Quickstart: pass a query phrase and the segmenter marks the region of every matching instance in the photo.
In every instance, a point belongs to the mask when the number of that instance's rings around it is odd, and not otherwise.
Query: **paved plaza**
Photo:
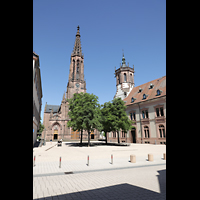
[[[120,146],[110,145],[106,146],[99,143],[91,147],[80,147],[75,143],[70,143],[64,142],[61,147],[57,147],[55,142],[47,142],[45,146],[39,147],[33,149],[33,156],[35,156],[35,165],[33,168],[33,199],[100,199],[108,199],[112,200],[119,199],[166,199],[166,160],[163,159],[163,153],[166,153],[166,145],[138,144],[132,144],[129,146]],[[136,155],[136,163],[130,163],[130,154]],[[148,161],[148,155],[150,152],[155,157],[153,162]],[[89,154],[89,167],[87,164],[87,157]],[[59,168],[59,160],[61,156],[61,168]],[[113,156],[113,164],[111,164],[111,153]]]

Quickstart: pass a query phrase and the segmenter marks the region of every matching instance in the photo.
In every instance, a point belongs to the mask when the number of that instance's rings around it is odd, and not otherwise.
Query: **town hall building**
[[[42,139],[43,137],[46,141],[53,140],[61,140],[59,139],[68,140],[76,140],[80,139],[80,132],[76,131],[74,131],[66,125],[69,120],[68,111],[69,113],[69,104],[67,100],[73,97],[74,93],[82,93],[80,92],[86,93],[86,82],[84,78],[84,56],[82,52],[80,36],[79,26],[78,26],[73,50],[71,54],[70,63],[70,69],[69,76],[66,93],[63,94],[63,99],[62,97],[61,105],[50,105],[46,103],[44,111],[43,124],[45,128],[44,129],[42,133]],[[96,129],[94,132],[91,132],[91,139],[95,139],[99,137],[99,133]],[[87,139],[87,132],[83,130],[83,139]]]
[[[120,97],[125,103],[126,107],[126,112],[133,124],[134,128],[126,133],[120,131],[120,142],[131,143],[161,144],[166,144],[166,76],[161,77],[151,81],[135,87],[134,78],[134,64],[132,68],[127,65],[125,59],[124,54],[122,60],[122,66],[120,63],[120,68],[115,69],[116,85],[116,93],[114,98]],[[117,142],[117,134],[114,132],[109,132],[107,140],[110,142]]]

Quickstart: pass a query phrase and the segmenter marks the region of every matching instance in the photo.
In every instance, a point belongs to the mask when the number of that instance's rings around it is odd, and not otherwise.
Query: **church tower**
[[[120,62],[120,68],[116,69],[118,70],[115,69],[115,74],[114,72],[116,79],[116,88],[117,90],[115,95],[114,98],[120,97],[122,100],[129,95],[130,92],[133,88],[135,84],[134,83],[134,66],[133,64],[133,68],[129,67],[129,62],[127,66],[126,64],[124,54],[123,55],[122,62],[122,66]]]
[[[78,25],[77,30],[76,37],[73,52],[72,50],[70,61],[70,69],[68,83],[67,87],[66,98],[69,99],[73,97],[74,93],[82,93],[80,92],[86,93],[86,83],[84,79],[84,56],[82,52],[81,45],[80,34],[79,30],[80,28]]]

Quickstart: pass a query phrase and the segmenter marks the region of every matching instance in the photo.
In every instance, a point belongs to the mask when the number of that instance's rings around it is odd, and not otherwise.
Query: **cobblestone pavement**
[[[166,146],[162,145],[134,144],[127,147],[112,146],[82,147],[74,147],[64,143],[62,147],[52,146],[56,144],[47,143],[47,145],[39,148],[34,148],[33,155],[36,155],[35,167],[33,167],[33,199],[101,199],[105,200],[124,199],[166,199],[166,161],[162,159],[162,154],[166,152]],[[147,152],[154,154],[154,161],[152,162],[147,161]],[[130,154],[136,154],[136,163],[129,163]],[[86,165],[87,161],[87,155],[90,155],[90,161],[89,166]],[[59,168],[59,159],[60,155],[62,158],[61,168]],[[113,154],[113,164],[110,163],[110,154]],[[73,174],[66,174],[63,172],[73,172]]]

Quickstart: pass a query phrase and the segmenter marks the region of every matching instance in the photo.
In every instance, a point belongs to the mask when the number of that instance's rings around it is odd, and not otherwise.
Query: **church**
[[[134,128],[126,133],[120,132],[120,143],[135,143],[158,144],[166,144],[166,76],[164,76],[138,86],[135,86],[134,79],[134,64],[132,68],[127,64],[123,53],[122,63],[118,69],[115,69],[116,87],[116,93],[114,98],[120,97],[125,103],[126,107],[126,112],[133,124]],[[68,115],[69,105],[67,100],[73,97],[74,93],[86,93],[86,82],[84,78],[84,56],[82,52],[79,28],[78,26],[73,50],[71,54],[70,63],[70,70],[66,93],[63,94],[61,105],[50,105],[46,103],[44,111],[43,124],[45,128],[42,133],[42,137],[47,141],[54,140],[56,141],[62,139],[66,141],[73,140],[80,140],[80,132],[74,131],[69,127],[67,126],[67,122],[70,120]],[[117,142],[117,135],[114,131],[107,134],[107,142]],[[96,129],[91,134],[91,140],[97,140],[100,138],[100,134]],[[83,140],[87,140],[87,132],[83,130]]]
[[[79,32],[80,27],[78,26],[73,50],[71,54],[70,63],[70,69],[66,93],[63,94],[63,99],[62,97],[61,105],[50,105],[46,103],[44,111],[43,124],[45,128],[44,129],[42,133],[42,138],[43,138],[47,141],[53,140],[57,140],[56,141],[61,139],[66,140],[79,140],[80,138],[80,133],[77,131],[73,131],[71,128],[67,127],[67,123],[69,120],[68,112],[69,110],[69,104],[67,100],[73,97],[74,93],[82,93],[80,92],[86,93],[86,82],[84,78],[84,56],[82,52],[80,36],[80,30]],[[91,132],[91,139],[95,139],[99,138],[99,133],[96,129],[94,132]],[[88,138],[87,137],[87,132],[83,130],[83,140]]]

